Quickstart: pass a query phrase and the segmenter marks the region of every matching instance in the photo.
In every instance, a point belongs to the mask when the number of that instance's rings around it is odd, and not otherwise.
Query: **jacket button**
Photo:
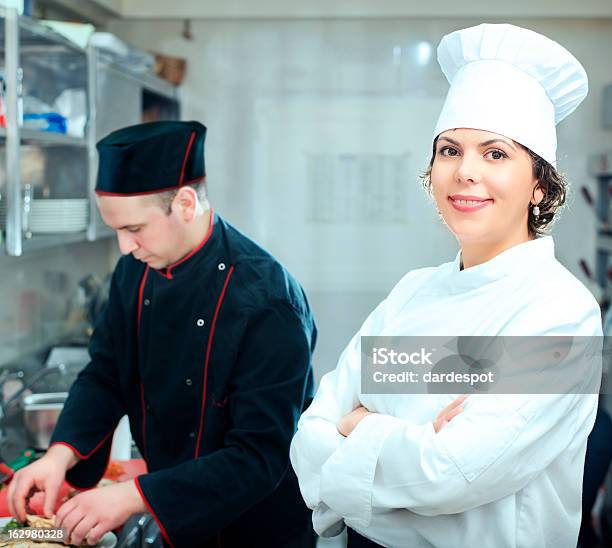
[[[145,406],[147,411],[151,411],[151,406],[150,404],[146,404],[146,406]]]
[[[196,323],[198,327],[203,327],[205,323],[203,319],[198,319]]]
[[[218,265],[218,269],[221,271],[225,270],[226,266],[225,263],[219,263]]]
[[[195,432],[190,432],[189,435],[190,438],[195,438]]]
[[[185,380],[185,384],[190,387],[193,383],[192,379],[188,378],[186,379]]]
[[[145,306],[149,306],[150,304],[150,300],[148,299],[144,299],[143,303]]]

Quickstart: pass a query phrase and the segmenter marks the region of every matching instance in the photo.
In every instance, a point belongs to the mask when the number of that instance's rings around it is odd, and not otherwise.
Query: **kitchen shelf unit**
[[[28,205],[32,199],[88,197],[87,154],[87,140],[85,134],[81,137],[43,131],[25,127],[23,120],[24,103],[33,101],[41,105],[49,105],[66,89],[80,91],[87,98],[87,57],[84,51],[50,29],[27,17],[19,16],[15,9],[1,8],[0,13],[0,62],[2,66],[3,107],[6,127],[0,127],[0,145],[4,156],[0,161],[0,198],[3,202],[5,250],[7,255],[18,256],[26,249],[63,243],[66,234],[40,236],[29,229]],[[77,234],[68,233],[73,240],[85,241],[87,233],[84,229]]]
[[[97,210],[93,192],[97,170],[96,142],[111,131],[125,126],[155,119],[180,119],[180,89],[166,81],[128,66],[102,50],[90,46],[82,49],[55,31],[31,18],[18,15],[15,9],[0,8],[0,62],[5,90],[2,98],[6,127],[0,127],[0,201],[5,213],[4,226],[0,226],[0,234],[4,240],[0,246],[0,255],[18,256],[57,245],[97,240],[114,234],[104,226]],[[24,98],[31,96],[49,106],[64,90],[72,90],[85,96],[85,124],[82,136],[35,130],[23,125]],[[38,233],[28,229],[27,201],[54,199],[88,198],[87,227],[77,232]]]

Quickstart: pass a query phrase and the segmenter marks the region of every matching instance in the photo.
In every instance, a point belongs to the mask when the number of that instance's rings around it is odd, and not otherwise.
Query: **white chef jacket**
[[[313,402],[301,418],[291,446],[291,458],[306,504],[313,509],[314,528],[321,536],[336,536],[345,525],[385,547],[518,547],[575,547],[581,518],[581,493],[586,441],[595,419],[598,396],[589,394],[547,395],[469,395],[462,412],[436,435],[431,421],[458,395],[400,394],[369,395],[360,393],[360,337],[366,335],[432,335],[455,336],[480,335],[558,335],[603,336],[599,306],[586,287],[555,259],[553,237],[547,236],[516,245],[484,263],[460,271],[460,252],[453,262],[409,272],[370,315],[342,353],[336,369],[323,377]],[[337,421],[361,403],[372,412],[345,438],[337,430]]]

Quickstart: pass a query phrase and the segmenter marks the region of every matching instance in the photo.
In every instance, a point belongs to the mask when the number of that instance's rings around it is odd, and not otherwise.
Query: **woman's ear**
[[[539,181],[536,181],[536,183],[532,193],[532,204],[535,205],[539,204],[543,199],[545,197],[545,193],[541,186],[540,187]]]

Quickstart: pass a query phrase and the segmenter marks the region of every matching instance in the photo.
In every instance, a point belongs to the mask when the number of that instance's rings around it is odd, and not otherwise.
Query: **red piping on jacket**
[[[181,259],[165,268],[165,273],[161,270],[157,270],[158,273],[168,279],[172,279],[172,269],[181,264],[202,249],[209,239],[213,231],[214,223],[214,212],[212,208],[210,210],[210,218],[209,227],[207,232],[204,238],[200,244]]]
[[[78,451],[75,447],[70,444],[66,442],[61,441],[55,442],[51,445],[63,445],[67,447],[72,450],[72,451],[78,458],[82,460],[86,460],[90,458],[95,452],[97,452],[106,441],[113,433],[115,429],[113,429],[88,453],[84,455]]]
[[[137,321],[137,330],[138,338],[140,335],[140,325],[142,306],[142,299],[147,278],[149,270],[149,265],[147,265],[139,286],[138,297]]]
[[[183,186],[184,172],[191,147],[193,143],[195,136],[195,131],[192,131],[187,147],[182,165],[181,172],[179,180],[179,187]]]
[[[201,176],[203,177],[198,177],[191,180],[187,181],[182,184],[174,185],[166,187],[159,189],[136,192],[122,193],[102,191],[100,190],[95,190],[95,194],[101,196],[129,197],[130,196],[140,196],[160,193],[178,189],[182,186],[187,186],[205,180],[207,176]]]
[[[228,272],[215,309],[207,346],[204,367],[201,410],[199,430],[196,445],[194,458],[198,458],[203,429],[206,401],[207,376],[209,361],[216,324],[220,308],[225,296],[229,281],[234,271],[234,266],[232,265]]]
[[[64,481],[72,488],[80,491],[84,491],[93,489],[97,487],[97,484],[87,488],[82,487],[72,483],[65,476]],[[110,461],[112,446],[110,451],[109,449],[106,459],[106,463],[104,467],[104,473],[106,473]],[[78,453],[75,448],[64,442],[57,442],[51,445],[64,445],[70,448],[76,454]],[[108,439],[108,435],[104,438],[103,442]],[[93,452],[88,455],[88,459]]]
[[[86,460],[90,458],[106,441],[113,433],[114,429],[102,439],[103,440],[86,455],[81,454],[76,448],[66,442],[55,442],[49,447],[56,445],[62,445],[67,447],[78,457],[82,460]],[[82,491],[92,489],[96,487],[95,485],[88,488],[84,488],[80,486],[71,483],[66,477],[65,480],[72,488]],[[106,463],[104,467],[104,471],[107,470],[110,459],[111,450],[109,449],[106,460]]]
[[[146,463],[148,461],[147,457],[146,434],[146,409],[144,392],[144,388],[142,380],[140,384],[141,400],[141,405],[142,423],[141,427],[142,431],[144,457]]]
[[[144,289],[149,271],[149,265],[147,265],[139,286],[138,297],[137,326],[137,332],[138,342],[140,339],[140,329],[142,305]],[[147,461],[146,434],[146,412],[144,390],[142,379],[140,385],[141,399],[142,429],[143,448],[145,461]]]
[[[140,485],[139,481],[139,477],[134,479],[134,483],[145,505],[157,523],[166,543],[172,548],[174,548],[174,546],[170,539],[166,530],[163,524],[154,511],[145,496]]]

